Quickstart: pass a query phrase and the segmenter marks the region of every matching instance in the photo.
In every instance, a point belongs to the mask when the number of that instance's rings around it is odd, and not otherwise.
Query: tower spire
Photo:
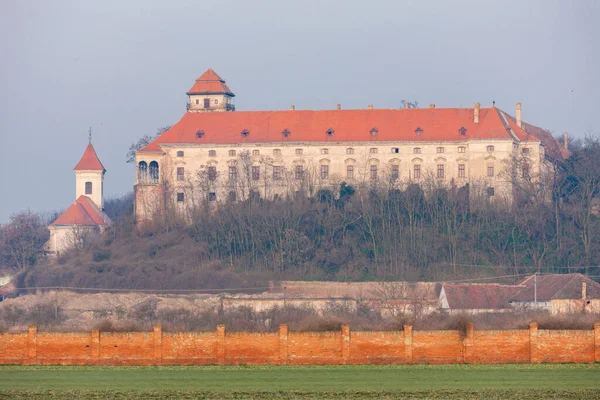
[[[90,144],[92,141],[92,129],[90,125],[89,130],[89,134],[88,139]]]

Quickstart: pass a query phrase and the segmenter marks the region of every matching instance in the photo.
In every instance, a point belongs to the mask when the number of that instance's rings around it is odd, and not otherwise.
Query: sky
[[[464,1],[386,0],[219,1],[199,0],[106,0],[102,1],[62,0],[0,0],[0,223],[7,222],[11,214],[28,209],[39,212],[65,210],[75,199],[74,167],[87,145],[89,126],[93,134],[93,144],[107,171],[105,178],[105,197],[114,197],[132,191],[135,178],[133,165],[124,163],[129,144],[163,126],[176,123],[185,112],[186,92],[206,69],[213,68],[236,94],[237,110],[287,110],[294,103],[297,109],[333,109],[339,103],[344,108],[398,108],[401,100],[416,100],[423,108],[434,102],[437,107],[472,107],[477,100],[486,108],[492,104],[514,115],[515,102],[523,103],[523,120],[556,133],[582,138],[587,134],[600,132],[600,122],[596,117],[600,78],[600,2],[596,0],[561,1],[543,0]]]

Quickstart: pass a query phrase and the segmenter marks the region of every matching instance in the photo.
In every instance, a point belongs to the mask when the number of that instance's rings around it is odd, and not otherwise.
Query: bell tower
[[[106,171],[99,159],[92,144],[91,129],[90,127],[89,136],[89,142],[81,158],[74,169],[76,180],[76,199],[83,195],[90,198],[101,211],[103,208],[103,187],[104,175]]]
[[[235,95],[227,85],[225,81],[212,69],[209,69],[198,78],[192,88],[186,93],[188,97],[187,112],[208,112],[231,111],[235,111],[235,106],[232,101]]]

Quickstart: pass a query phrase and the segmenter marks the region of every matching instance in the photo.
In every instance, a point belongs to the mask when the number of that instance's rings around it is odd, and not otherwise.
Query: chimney
[[[585,300],[587,297],[587,286],[585,282],[582,282],[581,295],[583,300]]]
[[[371,104],[369,104],[368,107],[369,110],[372,110],[373,109],[373,105]]]
[[[295,110],[295,105],[292,104],[290,107],[290,110]]]
[[[410,106],[408,102],[407,101],[404,105],[405,110],[406,109],[409,109],[409,105]]]
[[[477,124],[479,123],[480,105],[480,103],[476,102],[474,104],[474,123]]]
[[[568,150],[568,134],[566,131],[563,135],[563,146],[565,150]]]
[[[336,108],[337,110],[341,110],[341,104],[337,104]]]
[[[431,104],[430,103],[429,108],[433,108],[431,109],[435,108],[435,104]]]
[[[519,102],[517,103],[516,104],[516,122],[519,127],[522,128],[521,109],[521,103]]]

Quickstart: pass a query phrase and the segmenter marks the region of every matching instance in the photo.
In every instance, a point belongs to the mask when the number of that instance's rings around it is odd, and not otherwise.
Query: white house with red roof
[[[511,202],[514,197],[514,179],[540,182],[548,158],[562,156],[558,142],[545,131],[523,121],[521,104],[517,103],[515,117],[493,106],[485,108],[476,102],[472,108],[439,108],[432,104],[426,108],[377,109],[370,105],[363,109],[343,110],[339,104],[334,110],[298,110],[293,106],[287,111],[236,111],[233,101],[234,93],[216,72],[210,69],[199,77],[188,92],[187,111],[178,122],[136,154],[137,172],[135,191],[135,211],[138,221],[150,219],[167,210],[185,210],[205,203],[241,200],[254,196],[266,198],[291,195],[302,192],[313,195],[323,188],[335,192],[342,180],[358,188],[375,184],[401,189],[412,183],[428,186],[464,187],[468,182],[471,196],[478,196],[486,201]]]
[[[103,211],[103,188],[104,176],[106,171],[99,159],[91,142],[91,138],[81,158],[74,169],[76,180],[76,199],[48,228],[50,232],[50,238],[43,248],[48,255],[58,255],[64,250],[81,245],[89,235],[97,234],[112,224],[111,220]]]

